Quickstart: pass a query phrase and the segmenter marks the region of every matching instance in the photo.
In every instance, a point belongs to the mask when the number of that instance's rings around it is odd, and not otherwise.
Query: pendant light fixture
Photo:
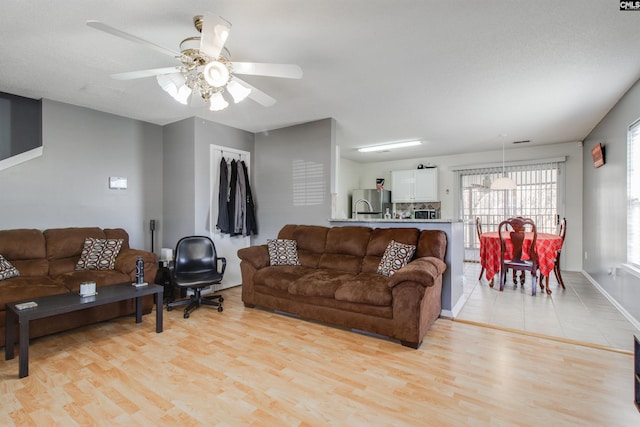
[[[514,190],[517,186],[515,182],[510,178],[506,176],[505,169],[505,153],[504,138],[502,144],[502,152],[503,176],[493,181],[490,188],[493,190]]]

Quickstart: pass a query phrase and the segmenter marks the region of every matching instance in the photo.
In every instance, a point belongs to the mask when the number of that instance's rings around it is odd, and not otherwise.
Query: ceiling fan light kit
[[[155,76],[159,86],[179,103],[187,105],[194,95],[198,95],[209,104],[210,111],[219,111],[225,109],[229,104],[222,95],[228,91],[236,104],[249,97],[263,106],[270,106],[275,103],[275,99],[238,78],[235,74],[240,74],[298,79],[302,78],[302,71],[299,66],[292,64],[281,64],[238,62],[236,68],[230,58],[229,50],[224,45],[230,33],[231,25],[228,21],[211,14],[195,16],[193,22],[197,31],[201,33],[201,37],[188,37],[181,42],[179,53],[147,41],[98,21],[92,20],[85,21],[88,26],[136,43],[145,45],[150,48],[178,59],[182,63],[177,66],[113,74],[112,78],[122,80],[142,78]]]
[[[393,149],[402,148],[420,145],[423,143],[419,140],[414,140],[412,141],[405,141],[373,146],[359,148],[358,151],[361,152],[366,152],[385,151]]]

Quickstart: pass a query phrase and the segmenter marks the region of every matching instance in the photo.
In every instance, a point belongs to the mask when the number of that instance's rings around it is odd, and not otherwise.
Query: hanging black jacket
[[[245,215],[246,227],[246,231],[247,235],[253,234],[257,234],[257,225],[254,208],[254,204],[250,185],[249,180],[247,167],[244,161],[242,161],[241,164],[245,179],[246,191],[246,210]]]
[[[229,191],[228,168],[226,160],[223,157],[220,162],[218,206],[218,216],[216,225],[221,232],[228,234],[229,232],[229,218],[228,203]]]
[[[234,235],[235,223],[235,215],[236,201],[235,203],[236,195],[237,177],[238,171],[237,164],[236,160],[231,160],[231,168],[230,185],[229,198],[227,207],[229,224],[228,234]]]

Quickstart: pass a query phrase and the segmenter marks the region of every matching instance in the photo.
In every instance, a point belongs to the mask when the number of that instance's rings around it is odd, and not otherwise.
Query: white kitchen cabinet
[[[392,191],[391,195],[393,203],[431,202],[438,201],[438,175],[437,168],[422,169],[395,171],[391,171],[392,183]]]

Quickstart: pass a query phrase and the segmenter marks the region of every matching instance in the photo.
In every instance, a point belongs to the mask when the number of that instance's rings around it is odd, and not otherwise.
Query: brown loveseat
[[[375,228],[352,226],[327,228],[321,226],[285,225],[278,234],[279,239],[295,240],[300,265],[270,265],[268,245],[254,246],[238,250],[242,275],[242,299],[246,307],[260,306],[298,315],[302,317],[383,335],[400,340],[402,345],[417,348],[421,345],[424,336],[441,311],[442,273],[447,269],[444,260],[447,242],[445,232],[437,230],[419,230],[415,228]],[[389,277],[377,273],[378,266],[390,240],[416,246],[415,254],[410,262]]]
[[[6,303],[33,299],[38,297],[79,291],[80,283],[90,281],[96,282],[97,287],[135,281],[136,260],[139,255],[143,258],[145,281],[154,281],[158,267],[157,258],[154,253],[129,248],[128,233],[122,229],[80,228],[60,228],[42,231],[35,229],[0,230],[0,254],[19,271],[20,276],[0,280],[0,346],[5,344],[5,315]],[[106,305],[30,322],[30,337],[37,337],[117,317],[135,312],[134,300],[130,300]],[[123,239],[122,247],[115,261],[115,268],[111,270],[74,270],[87,237],[99,239]],[[154,305],[151,296],[143,298],[143,313],[149,313]]]

